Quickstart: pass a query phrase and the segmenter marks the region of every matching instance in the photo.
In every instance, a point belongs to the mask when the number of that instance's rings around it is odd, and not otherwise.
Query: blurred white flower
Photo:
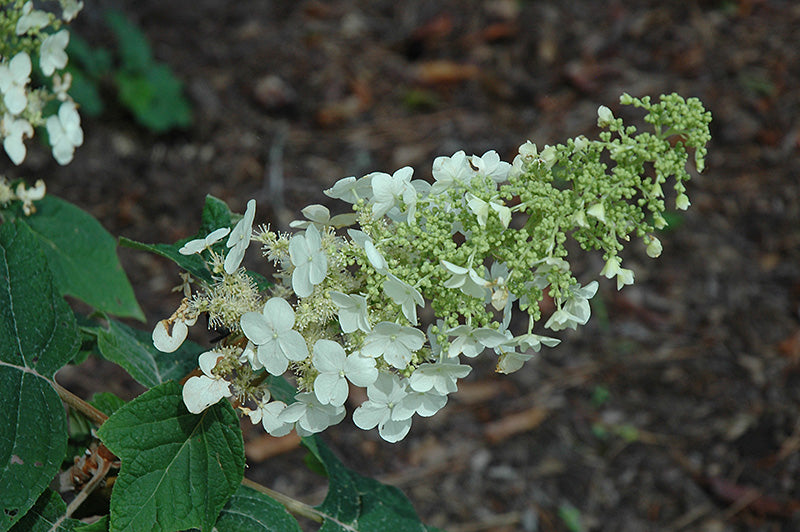
[[[616,276],[618,290],[620,290],[624,285],[633,284],[634,280],[634,275],[633,271],[629,269],[621,268],[621,259],[617,256],[610,258],[606,263],[600,274],[605,276],[606,278],[610,279]]]
[[[250,199],[247,204],[247,208],[243,217],[236,225],[231,232],[226,245],[230,249],[224,261],[224,269],[226,273],[233,274],[238,268],[251,241],[252,227],[255,215],[256,203],[254,199]]]
[[[40,49],[40,67],[43,73],[47,76],[51,76],[56,69],[61,69],[65,67],[68,61],[68,57],[65,51],[65,49],[69,41],[69,32],[65,28],[56,33],[49,35],[42,43]]]
[[[182,395],[184,403],[189,411],[194,414],[199,414],[210,406],[215,404],[223,398],[232,396],[229,383],[222,378],[214,375],[212,372],[219,360],[223,355],[214,351],[208,351],[199,356],[198,364],[204,375],[190,377],[183,386]]]
[[[504,228],[508,228],[512,216],[511,209],[500,202],[503,200],[493,199],[487,202],[470,193],[466,193],[468,207],[477,217],[478,222],[481,227],[485,227],[488,220],[490,209],[496,212]]]
[[[269,401],[270,397],[268,392],[254,410],[244,408],[240,409],[249,416],[253,424],[261,423],[267,433],[275,437],[279,437],[287,435],[294,427],[293,422],[284,422],[280,420],[280,415],[285,409],[287,405],[281,401]]]
[[[13,115],[19,115],[26,107],[28,102],[25,88],[30,79],[29,77],[31,72],[32,66],[30,58],[26,52],[18,52],[8,63],[0,64],[0,91],[3,95],[3,100],[8,112]]]
[[[176,313],[168,319],[162,320],[157,323],[153,331],[152,336],[153,344],[160,352],[170,353],[176,351],[182,344],[185,340],[188,334],[188,328],[196,323],[196,318],[189,318],[183,317],[181,313],[182,305]]]
[[[24,183],[19,183],[16,188],[15,192],[17,199],[23,202],[23,211],[27,217],[28,216],[35,212],[33,201],[37,201],[44,198],[46,191],[44,180],[38,179],[33,187],[27,188],[25,187]]]
[[[601,105],[598,109],[597,113],[598,117],[597,123],[598,127],[604,127],[610,124],[614,120],[614,116],[612,112],[607,106]]]
[[[18,20],[15,30],[16,35],[22,35],[31,30],[36,30],[48,24],[49,22],[49,15],[45,12],[33,9],[33,1],[28,1],[23,5],[22,14]]]
[[[483,299],[487,292],[488,281],[482,278],[473,268],[459,266],[445,260],[439,260],[442,267],[452,275],[443,285],[448,288],[458,288],[465,294],[477,298]]]
[[[73,102],[68,101],[62,103],[57,114],[49,117],[46,122],[46,126],[52,149],[53,156],[60,165],[66,165],[72,160],[75,148],[82,145],[84,139],[82,130],[80,126],[80,117]]]
[[[74,19],[84,6],[84,4],[82,1],[70,0],[60,0],[61,5],[62,9],[62,18],[65,22],[69,22]]]
[[[5,150],[9,157],[15,165],[19,165],[24,161],[26,154],[26,147],[23,139],[32,137],[34,132],[32,126],[27,120],[20,118],[16,118],[9,114],[5,114],[0,125],[0,136],[4,136],[3,145]]]

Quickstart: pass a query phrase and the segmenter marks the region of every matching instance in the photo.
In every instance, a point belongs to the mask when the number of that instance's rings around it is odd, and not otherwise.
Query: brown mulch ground
[[[714,115],[708,170],[688,185],[693,206],[663,238],[664,254],[653,262],[637,247],[625,256],[636,271],[637,284],[618,293],[611,282],[603,281],[590,323],[511,377],[494,376],[490,361],[481,362],[444,411],[430,420],[417,420],[408,439],[393,446],[344,422],[325,438],[350,467],[401,485],[427,523],[453,530],[567,530],[566,509],[575,508],[586,531],[800,531],[800,204],[800,6],[789,0],[592,2],[585,0],[530,2],[507,0],[420,2],[361,1],[249,2],[132,0],[124,2],[88,2],[75,28],[94,44],[109,42],[100,22],[104,8],[120,5],[146,31],[157,57],[176,70],[194,106],[194,126],[187,131],[157,137],[134,125],[123,111],[112,106],[101,119],[84,120],[86,140],[69,167],[59,168],[43,150],[32,149],[25,167],[12,175],[46,178],[49,189],[94,213],[112,233],[147,241],[173,241],[194,232],[206,192],[224,198],[239,212],[251,196],[259,200],[258,220],[284,227],[306,203],[329,203],[320,191],[341,177],[411,165],[425,177],[435,156],[461,150],[479,154],[494,148],[509,160],[521,142],[554,143],[579,134],[592,134],[598,104],[614,105],[622,91],[640,95],[675,91],[702,99]],[[176,269],[153,256],[121,252],[151,325],[175,309]],[[278,458],[250,464],[248,477],[308,501],[324,495],[324,481],[303,469],[302,451],[291,445]],[[90,375],[64,375],[77,392],[109,390],[128,396],[136,392],[106,365],[93,362]],[[273,451],[257,431],[248,432],[250,453]],[[601,259],[592,255],[581,262],[587,273],[600,271]]]

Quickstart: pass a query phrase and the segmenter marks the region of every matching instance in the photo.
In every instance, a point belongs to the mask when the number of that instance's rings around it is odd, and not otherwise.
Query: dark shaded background
[[[602,103],[617,111],[620,92],[642,95],[675,91],[701,98],[714,115],[708,170],[688,185],[692,206],[662,238],[664,254],[650,261],[639,244],[626,251],[625,265],[635,268],[637,284],[620,292],[604,279],[589,324],[512,376],[494,376],[491,360],[481,361],[444,410],[430,420],[416,420],[408,439],[393,446],[355,428],[348,419],[324,437],[349,466],[402,486],[426,522],[452,530],[567,530],[565,509],[576,508],[586,531],[799,531],[800,417],[800,188],[798,155],[800,123],[800,5],[793,1],[624,2],[475,0],[434,2],[362,1],[305,2],[137,1],[89,1],[73,28],[93,44],[112,44],[101,18],[108,7],[120,7],[146,31],[157,58],[174,68],[195,108],[192,129],[158,137],[136,126],[121,108],[111,106],[100,119],[84,119],[86,141],[69,167],[58,167],[44,148],[31,148],[26,166],[10,174],[47,180],[48,189],[91,211],[112,233],[146,241],[172,241],[195,232],[206,192],[223,198],[241,213],[248,198],[258,199],[257,220],[284,228],[305,204],[320,202],[340,210],[320,192],[341,177],[414,165],[417,177],[429,177],[432,158],[461,149],[478,154],[494,148],[508,161],[526,138],[541,145],[595,132],[596,108]],[[122,250],[122,257],[152,326],[176,308],[177,269],[153,256]],[[251,460],[248,478],[314,503],[324,495],[325,481],[302,468],[303,451],[290,445],[288,451],[262,462]],[[61,380],[81,394],[109,390],[129,398],[141,391],[112,366],[91,359],[82,369],[62,372]],[[250,456],[276,451],[259,430],[246,431]],[[585,282],[603,267],[599,255],[573,261]]]

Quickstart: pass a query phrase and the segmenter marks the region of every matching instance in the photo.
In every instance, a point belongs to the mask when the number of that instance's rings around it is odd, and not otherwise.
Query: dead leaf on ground
[[[528,409],[502,418],[497,421],[487,424],[484,430],[484,435],[489,442],[496,444],[510,437],[533,429],[540,425],[548,416],[549,411],[540,407],[533,407]]]
[[[274,437],[267,434],[263,434],[245,444],[245,454],[248,459],[258,462],[263,461],[269,458],[283,454],[293,450],[299,446],[300,442],[300,437],[294,432],[282,437]]]
[[[458,63],[453,61],[441,60],[422,62],[417,66],[415,78],[417,82],[426,85],[447,85],[459,83],[473,79],[477,77],[479,70],[477,66],[469,64]]]

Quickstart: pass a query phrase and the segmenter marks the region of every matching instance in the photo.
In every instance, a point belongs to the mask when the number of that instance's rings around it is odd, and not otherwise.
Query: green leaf
[[[89,402],[93,406],[108,416],[110,416],[127,402],[113,393],[108,392],[100,392],[94,394]]]
[[[208,284],[213,284],[214,280],[201,257],[195,254],[187,256],[179,253],[179,249],[187,242],[194,239],[204,238],[214,230],[224,227],[232,227],[242,216],[233,214],[222,200],[207,194],[202,216],[201,227],[195,235],[178,241],[174,244],[150,244],[138,242],[124,237],[120,238],[120,245],[134,249],[147,251],[169,259],[196,278]],[[263,290],[273,285],[266,278],[255,272],[248,271],[247,274],[260,289]],[[224,239],[211,248],[221,255],[227,254],[226,240]]]
[[[250,488],[240,485],[223,509],[215,525],[215,529],[219,532],[237,532],[241,531],[256,532],[300,532],[301,528],[297,522],[280,503],[268,496]]]
[[[40,240],[56,283],[62,295],[74,296],[101,311],[121,317],[132,317],[144,322],[144,315],[136,300],[131,286],[118,260],[115,240],[92,216],[79,208],[57,197],[49,195],[37,203],[37,213],[31,217],[17,219],[29,226]]]
[[[206,350],[197,344],[186,341],[175,353],[162,353],[154,347],[152,337],[150,333],[132,328],[120,322],[109,320],[107,329],[97,328],[97,345],[102,356],[124,368],[137,382],[150,389],[169,380],[180,380],[197,366],[198,355]]]
[[[81,523],[81,525],[75,527],[75,532],[108,532],[109,528],[109,515],[104,515],[103,517],[92,523]]]
[[[26,225],[8,222],[0,226],[0,428],[0,482],[3,492],[0,514],[0,530],[6,530],[24,515],[55,476],[65,452],[67,427],[63,406],[50,381],[56,371],[69,361],[77,350],[79,339],[72,311],[55,289],[45,256],[36,238]]]
[[[224,505],[242,481],[245,460],[242,436],[237,417],[228,401],[222,401],[198,415],[189,414],[183,403],[180,384],[169,381],[152,389],[120,408],[98,429],[98,435],[107,447],[121,459],[121,470],[113,489],[111,503],[111,531],[180,530],[197,527],[210,531]]]
[[[83,524],[80,520],[62,518],[66,512],[66,505],[60,496],[48,488],[39,498],[34,506],[28,512],[11,530],[11,532],[62,532],[75,531]]]
[[[317,509],[323,514],[324,522],[319,532],[349,531],[368,532],[381,532],[389,529],[395,532],[423,532],[429,529],[420,522],[415,510],[403,493],[397,488],[384,485],[373,479],[362,476],[346,468],[331,451],[317,436],[302,439],[303,444],[325,467],[329,480],[328,492],[324,501]]]
[[[150,46],[144,33],[122,12],[115,10],[109,10],[106,15],[106,21],[116,37],[123,70],[145,71],[152,65],[152,54]]]
[[[209,284],[213,284],[213,279],[211,274],[206,267],[202,258],[198,255],[181,255],[178,250],[183,246],[181,245],[191,239],[184,239],[175,244],[161,244],[163,243],[151,244],[143,243],[122,237],[120,239],[120,245],[128,248],[150,252],[169,259],[196,278],[204,281]]]

